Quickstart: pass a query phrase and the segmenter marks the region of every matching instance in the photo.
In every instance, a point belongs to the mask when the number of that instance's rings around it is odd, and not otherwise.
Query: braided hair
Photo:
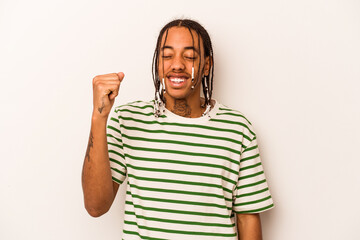
[[[204,95],[205,101],[204,105],[209,106],[211,105],[211,99],[213,87],[213,81],[214,65],[213,52],[211,40],[209,35],[205,28],[197,22],[193,20],[187,19],[177,19],[170,22],[163,27],[160,32],[157,41],[156,46],[153,57],[152,68],[152,76],[155,88],[155,102],[160,101],[165,102],[163,91],[160,91],[161,83],[159,77],[158,67],[159,61],[159,57],[161,49],[161,45],[162,39],[165,33],[165,43],[167,36],[168,30],[172,27],[184,27],[188,29],[191,35],[194,43],[193,32],[190,30],[194,30],[198,36],[198,46],[200,46],[200,38],[203,44],[204,50],[204,54],[205,58],[209,56],[210,64],[210,68],[209,75],[202,78],[202,87]],[[200,69],[202,58],[201,47],[199,50],[200,59],[199,64],[199,69]]]

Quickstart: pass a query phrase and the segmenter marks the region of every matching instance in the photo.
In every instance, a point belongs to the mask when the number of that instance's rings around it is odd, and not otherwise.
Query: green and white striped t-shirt
[[[273,202],[267,184],[260,158],[255,134],[250,122],[239,112],[228,108],[217,102],[208,116],[197,118],[187,118],[176,115],[164,108],[164,114],[157,119],[153,113],[153,102],[138,101],[117,107],[109,120],[107,129],[109,156],[113,180],[118,183],[122,183],[127,176],[127,185],[123,234],[123,240],[140,239],[189,239],[193,240],[212,239],[237,239],[234,213],[258,213],[273,208]]]

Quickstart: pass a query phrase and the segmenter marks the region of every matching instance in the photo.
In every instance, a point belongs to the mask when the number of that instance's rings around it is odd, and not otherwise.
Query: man
[[[90,215],[96,217],[106,213],[111,206],[120,184],[128,177],[126,194],[123,239],[228,239],[257,240],[262,239],[259,213],[274,207],[268,188],[259,155],[255,134],[250,123],[240,112],[230,109],[211,99],[214,61],[210,37],[204,28],[196,22],[188,19],[179,19],[168,23],[161,31],[159,35],[153,61],[153,75],[155,87],[155,100],[147,102],[139,101],[116,107],[106,125],[115,98],[118,94],[120,84],[124,77],[124,73],[116,73],[97,76],[93,79],[93,102],[94,108],[88,147],[85,158],[82,178],[85,206]],[[202,88],[204,97],[200,97]]]

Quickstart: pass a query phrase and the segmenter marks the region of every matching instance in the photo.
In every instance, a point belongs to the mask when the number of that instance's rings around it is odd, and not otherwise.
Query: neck
[[[166,99],[166,103],[165,107],[170,111],[178,115],[183,117],[194,118],[201,117],[205,109],[206,108],[202,107],[202,103],[200,97],[201,96],[194,97],[190,97],[182,99],[176,99],[166,96],[165,99]]]

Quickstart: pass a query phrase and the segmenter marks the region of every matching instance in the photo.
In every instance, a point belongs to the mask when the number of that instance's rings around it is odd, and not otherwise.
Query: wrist
[[[104,114],[98,114],[100,113],[93,112],[92,117],[92,119],[91,119],[93,123],[105,123],[105,124],[107,123],[108,115],[103,113]]]

